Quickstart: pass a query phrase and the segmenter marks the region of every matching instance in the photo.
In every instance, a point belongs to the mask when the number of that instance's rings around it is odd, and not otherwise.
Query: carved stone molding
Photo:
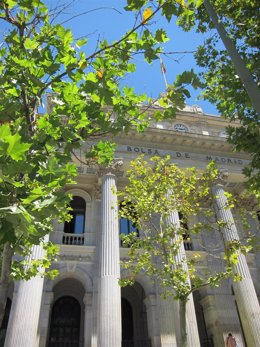
[[[101,188],[101,184],[100,183],[102,182],[98,182],[98,184],[95,184],[93,187],[93,196],[95,200],[100,201],[101,201],[102,192]]]
[[[229,173],[227,169],[220,168],[218,172],[218,177],[217,175],[216,183],[219,184],[225,185],[227,184],[228,176],[229,178]]]
[[[58,257],[59,261],[65,261],[82,262],[86,262],[93,261],[92,257],[89,255],[84,256],[75,254],[75,255],[60,254]]]

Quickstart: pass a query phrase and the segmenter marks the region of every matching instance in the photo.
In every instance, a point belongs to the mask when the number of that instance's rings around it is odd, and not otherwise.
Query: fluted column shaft
[[[234,292],[245,334],[247,345],[251,347],[255,347],[259,346],[260,336],[260,309],[258,300],[245,256],[240,253],[237,265],[234,266],[235,271],[242,276],[242,281],[233,284]],[[228,203],[223,186],[218,184],[213,187],[214,200],[216,212],[221,221],[225,222],[225,226],[223,228],[224,241],[230,241],[239,240],[239,236],[238,233],[231,210],[227,207]]]
[[[194,302],[192,294],[190,294],[186,303],[186,320],[187,338],[189,347],[200,347],[200,342],[197,324],[195,309]],[[184,270],[188,272],[188,268],[186,260],[186,254],[183,242],[181,242],[178,253],[175,257],[175,262],[182,264]],[[179,216],[177,211],[172,211],[167,219],[167,223],[171,225],[175,225],[176,229],[180,228],[180,223]],[[178,241],[178,239],[180,236],[176,235],[175,240],[172,241]],[[180,321],[180,317],[177,317],[176,321]],[[190,280],[188,277],[188,279],[190,285]],[[179,328],[182,329],[182,327]]]
[[[116,177],[113,173],[109,172],[103,176],[102,185],[102,221],[100,251],[100,266],[99,270],[100,274],[99,285],[99,300],[98,304],[99,308],[98,321],[98,347],[121,347],[121,290],[118,282],[120,275],[119,237],[118,208],[116,192]]]
[[[42,298],[44,278],[37,276],[27,281],[20,281],[16,283],[16,290],[14,295],[7,332],[5,343],[4,347],[38,347],[40,335],[39,322],[40,313]],[[40,259],[45,255],[42,246],[38,245],[32,247],[31,259]]]

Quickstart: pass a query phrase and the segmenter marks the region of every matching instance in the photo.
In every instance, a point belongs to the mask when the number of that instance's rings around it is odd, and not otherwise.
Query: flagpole
[[[163,76],[166,89],[167,91],[168,85],[166,77],[166,71],[163,61],[161,57],[161,55],[159,55],[160,63],[160,65],[162,73]]]

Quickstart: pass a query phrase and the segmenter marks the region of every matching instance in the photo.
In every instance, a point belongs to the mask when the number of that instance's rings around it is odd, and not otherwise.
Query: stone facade
[[[170,299],[162,300],[159,294],[159,289],[143,276],[138,277],[134,286],[120,289],[118,282],[120,275],[120,258],[127,258],[127,249],[121,247],[119,239],[118,203],[115,193],[116,189],[123,189],[126,182],[125,174],[130,160],[141,154],[148,156],[169,154],[177,165],[184,168],[194,166],[203,170],[210,160],[215,160],[220,168],[227,170],[229,174],[226,181],[212,188],[216,196],[215,206],[217,214],[233,225],[225,233],[226,240],[244,234],[233,220],[233,211],[224,209],[225,198],[224,191],[227,187],[237,193],[243,189],[242,184],[244,180],[242,169],[248,162],[249,158],[245,154],[232,152],[232,148],[226,141],[225,128],[228,124],[221,118],[203,114],[200,108],[187,108],[178,114],[175,121],[166,121],[154,124],[144,133],[137,133],[132,129],[128,135],[119,135],[114,140],[117,144],[116,157],[123,160],[115,161],[113,167],[103,172],[77,163],[79,173],[77,184],[66,188],[73,196],[81,198],[75,201],[79,230],[67,229],[64,233],[64,226],[54,222],[55,230],[50,237],[52,241],[60,245],[58,260],[53,266],[59,270],[59,274],[54,281],[37,278],[27,282],[15,283],[14,288],[9,290],[12,303],[4,347],[180,347],[180,330],[178,326],[178,303]],[[260,256],[252,253],[247,258],[242,255],[236,270],[243,276],[243,281],[235,284],[227,280],[218,288],[205,288],[192,297],[187,308],[188,312],[188,347],[223,347],[226,334],[231,331],[238,341],[240,347],[260,347],[260,312],[259,307],[260,283]],[[217,235],[205,235],[192,236],[192,248],[189,242],[179,251],[192,257],[192,252],[200,252],[202,259],[198,266],[218,268],[219,264],[207,256],[206,249],[221,242]],[[256,233],[259,225],[257,220],[251,220],[252,230]],[[175,223],[179,223],[177,214],[172,216]],[[35,249],[35,257],[41,250]]]

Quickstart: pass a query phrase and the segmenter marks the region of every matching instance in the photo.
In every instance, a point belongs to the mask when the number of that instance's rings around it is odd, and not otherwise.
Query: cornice
[[[173,130],[163,129],[150,128],[145,131],[141,133],[139,133],[134,130],[130,130],[128,134],[120,134],[113,140],[116,142],[128,144],[143,143],[147,145],[151,145],[158,147],[172,146],[179,147],[184,147],[188,149],[209,150],[231,153],[233,152],[233,147],[231,144],[227,143],[226,139],[218,136],[210,135],[206,135],[188,132],[187,133],[179,132]],[[248,158],[249,156],[244,153],[239,153],[238,157],[243,157]]]

